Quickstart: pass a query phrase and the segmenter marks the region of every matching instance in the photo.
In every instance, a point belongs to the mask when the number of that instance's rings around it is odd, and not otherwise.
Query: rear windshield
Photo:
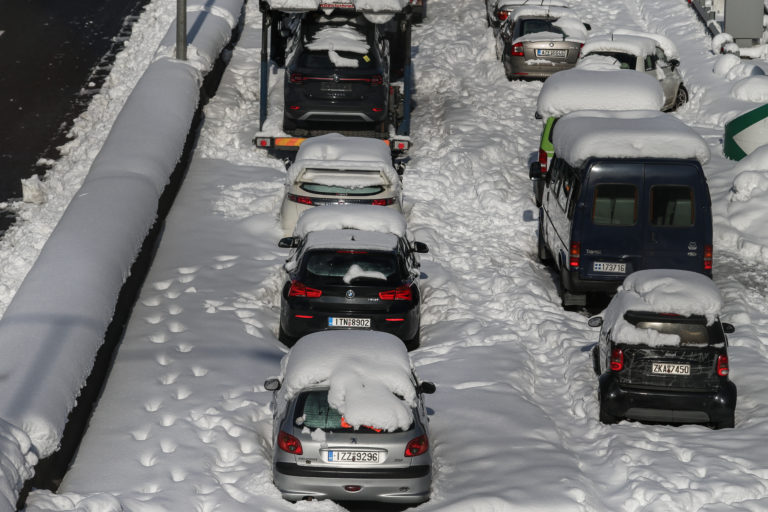
[[[297,58],[297,66],[305,69],[323,71],[333,70],[337,67],[331,62],[328,50],[308,50],[304,49]],[[344,59],[351,59],[357,61],[357,66],[346,66],[340,69],[346,70],[348,69],[361,70],[371,70],[375,71],[377,68],[377,63],[374,55],[370,52],[366,54],[337,50],[336,53]]]
[[[706,318],[699,316],[684,317],[673,315],[662,315],[655,313],[645,313],[629,311],[625,315],[625,319],[630,323],[641,329],[652,329],[662,333],[680,336],[681,345],[701,345],[720,344],[725,342],[725,337],[720,322],[716,321],[710,326],[706,326]]]
[[[665,186],[651,186],[651,224],[658,226],[683,227],[689,227],[694,225],[694,196],[693,189],[687,186]]]
[[[308,253],[304,259],[304,279],[314,284],[349,285],[353,284],[360,285],[397,284],[402,282],[405,271],[396,253],[392,252],[360,250],[313,250]]]
[[[328,400],[328,390],[315,390],[302,393],[297,399],[294,420],[295,425],[301,427],[306,427],[310,429],[320,429],[327,432],[347,432],[355,430],[351,425],[347,423],[341,413],[329,405]],[[371,427],[362,426],[356,431],[371,433],[381,432],[383,430]]]
[[[603,55],[615,58],[619,62],[621,69],[629,69],[634,70],[636,69],[637,57],[633,55],[621,52],[591,52],[591,54]]]
[[[349,187],[325,185],[313,183],[304,183],[299,187],[303,190],[311,193],[335,196],[367,196],[379,194],[384,190],[384,186],[353,187]]]
[[[635,224],[637,219],[637,189],[634,185],[628,184],[602,184],[595,187],[593,207],[592,215],[593,223],[597,225],[630,226]]]
[[[549,32],[565,36],[563,30],[559,27],[553,25],[553,19],[525,19],[520,21],[521,25],[520,34],[522,36],[529,34],[543,32]]]

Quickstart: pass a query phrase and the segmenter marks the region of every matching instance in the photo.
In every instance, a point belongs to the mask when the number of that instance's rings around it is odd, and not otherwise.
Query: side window
[[[689,227],[694,225],[695,215],[695,211],[694,207],[695,203],[693,190],[687,186],[678,186],[652,186],[650,191],[651,203],[651,223],[656,226],[681,227]]]
[[[562,165],[563,169],[562,174],[561,185],[557,193],[557,201],[563,211],[567,210],[568,201],[571,195],[576,179],[575,171],[569,166],[563,163]]]
[[[576,206],[579,199],[581,182],[577,179],[574,179],[572,189],[570,194],[568,200],[566,208],[567,218],[572,219],[574,215]]]
[[[593,223],[597,225],[630,226],[635,224],[637,219],[637,189],[634,185],[626,184],[600,184],[595,187],[594,198],[592,210],[592,217]]]
[[[552,162],[551,168],[549,171],[550,175],[550,179],[549,188],[551,189],[551,193],[557,195],[561,184],[562,172],[563,165],[561,160],[555,157]]]
[[[654,70],[656,67],[656,63],[657,59],[656,55],[647,55],[645,58],[645,70],[647,71]]]
[[[656,53],[657,65],[664,68],[669,66],[667,57],[666,56],[663,50],[659,47],[656,48]]]

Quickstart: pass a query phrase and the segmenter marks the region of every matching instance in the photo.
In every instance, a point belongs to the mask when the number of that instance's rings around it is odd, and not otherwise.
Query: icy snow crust
[[[401,213],[393,209],[370,205],[330,205],[311,208],[303,212],[299,218],[293,236],[303,237],[314,231],[352,229],[385,233],[390,233],[399,237],[404,237],[406,232],[406,222]]]
[[[619,288],[616,295],[603,313],[604,317],[603,331],[613,331],[613,339],[620,343],[633,344],[643,344],[651,346],[679,345],[680,336],[662,333],[652,329],[640,329],[625,320],[623,315],[628,311],[646,311],[660,313],[672,313],[684,316],[698,315],[706,317],[708,326],[712,324],[720,313],[723,303],[719,289],[707,276],[689,271],[666,269],[654,269],[634,272],[627,277]]]
[[[537,111],[545,119],[551,117],[560,117],[570,112],[581,110],[660,110],[664,102],[664,95],[660,83],[652,77],[629,70],[613,69],[609,71],[600,71],[575,68],[555,73],[545,81],[537,100]]]
[[[559,120],[553,138],[555,153],[573,166],[580,167],[589,157],[602,158],[661,158],[696,159],[702,164],[708,162],[710,155],[709,148],[703,138],[672,115],[656,111],[645,110],[613,112],[607,111],[586,110],[568,113]]]
[[[401,340],[390,334],[371,331],[327,331],[308,335],[300,339],[281,363],[285,399],[288,400],[306,388],[317,385],[327,384],[329,388],[328,403],[341,413],[349,424],[356,428],[364,425],[391,431],[398,429],[408,429],[413,420],[412,409],[416,404],[416,393],[413,381],[411,364],[405,347]]]

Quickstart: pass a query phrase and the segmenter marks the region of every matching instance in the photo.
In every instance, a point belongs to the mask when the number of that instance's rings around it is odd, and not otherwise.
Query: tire
[[[290,348],[295,344],[296,340],[288,335],[284,330],[281,323],[279,327],[278,340],[288,347]]]
[[[286,133],[291,134],[296,131],[297,127],[297,123],[296,121],[289,118],[284,114],[283,119],[283,129]]]
[[[600,369],[599,356],[598,347],[596,344],[592,349],[591,351],[593,370],[595,374],[599,376],[601,374]]]
[[[499,37],[498,36],[495,40],[495,53],[497,60],[499,60],[503,62],[503,43],[501,42]],[[501,49],[500,47],[501,44]]]
[[[537,253],[539,261],[544,264],[548,264],[551,260],[551,255],[549,250],[546,246],[543,236],[543,212],[540,207],[539,214],[539,221],[537,241]]]
[[[671,110],[675,111],[686,103],[687,103],[689,98],[687,89],[681,84],[678,89],[676,95],[674,104]]]
[[[416,335],[412,339],[405,342],[406,347],[409,352],[413,350],[414,350],[420,346],[420,327]]]
[[[725,420],[718,422],[714,424],[714,429],[734,428],[735,424],[734,412],[732,410],[729,416]]]
[[[608,425],[615,424],[619,422],[619,418],[608,413],[605,409],[601,399],[599,399],[600,406],[599,413],[599,419],[601,423]]]

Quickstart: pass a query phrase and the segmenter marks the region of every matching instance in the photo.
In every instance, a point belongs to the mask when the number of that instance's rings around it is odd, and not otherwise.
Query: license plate
[[[362,328],[370,328],[371,324],[370,318],[354,318],[332,317],[328,317],[328,326],[331,327]]]
[[[352,88],[351,84],[327,83],[322,83],[320,86],[320,90],[325,92],[334,93],[346,93],[351,92]]]
[[[690,375],[690,364],[681,364],[659,363],[652,363],[652,374],[679,375]]]
[[[567,50],[561,49],[536,49],[536,55],[542,57],[556,57],[565,58],[567,55]]]
[[[363,464],[377,463],[381,462],[380,452],[376,451],[344,450],[327,450],[326,462],[358,463]]]
[[[593,271],[597,272],[616,273],[626,273],[626,263],[597,262],[593,262]]]

